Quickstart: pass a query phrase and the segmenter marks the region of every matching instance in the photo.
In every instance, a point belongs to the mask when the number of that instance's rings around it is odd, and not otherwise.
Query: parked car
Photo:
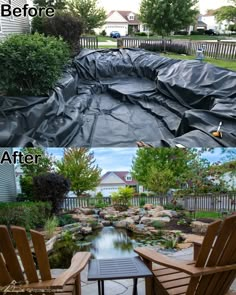
[[[215,35],[220,35],[212,29],[208,29],[210,30],[205,30],[205,34],[208,35],[212,36]]]
[[[113,31],[110,33],[110,37],[113,38],[120,38],[121,36],[119,32],[117,31]]]

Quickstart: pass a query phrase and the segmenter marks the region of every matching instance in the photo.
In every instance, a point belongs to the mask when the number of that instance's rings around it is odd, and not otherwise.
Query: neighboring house
[[[23,176],[23,171],[20,164],[16,164],[15,166],[15,170],[16,186],[17,194],[23,193],[22,192],[20,184],[20,177]]]
[[[16,188],[15,169],[14,164],[3,163],[5,164],[0,164],[0,202],[7,202],[14,201],[16,200],[17,192]],[[7,152],[11,153],[13,149],[11,148],[0,148],[0,156],[2,155],[4,151],[9,151]]]
[[[27,17],[16,17],[12,16],[8,17],[2,17],[0,14],[0,41],[4,39],[7,35],[17,33],[26,33],[30,32],[30,27],[29,18]],[[21,7],[28,2],[26,1],[28,0],[0,0],[0,5],[3,4],[9,4],[13,6],[11,7]]]
[[[110,196],[113,192],[117,192],[120,187],[133,187],[136,192],[140,192],[140,186],[139,186],[137,181],[133,179],[129,171],[109,171],[102,176],[100,184],[96,189],[96,193],[100,192],[102,193],[104,197],[106,197]]]
[[[217,11],[215,10],[210,10],[204,15],[200,15],[199,20],[200,21],[204,22],[207,26],[208,31],[210,29],[211,29],[221,34],[230,34],[230,32],[228,29],[228,28],[231,23],[225,20],[225,21],[218,22],[214,14]]]
[[[138,15],[135,13],[131,11],[122,11],[114,10],[109,13],[105,22],[105,24],[102,28],[96,29],[97,33],[102,33],[100,32],[104,30],[106,31],[106,35],[109,36],[112,31],[118,31],[122,37],[132,33],[137,32],[145,32],[147,31],[147,27],[141,23],[138,19]]]

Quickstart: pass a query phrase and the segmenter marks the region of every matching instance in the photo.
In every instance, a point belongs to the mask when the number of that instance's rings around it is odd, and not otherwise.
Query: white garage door
[[[110,34],[112,31],[116,31],[120,33],[122,37],[123,36],[126,36],[128,33],[128,29],[126,25],[107,25],[105,28],[107,35],[108,36],[110,36]]]

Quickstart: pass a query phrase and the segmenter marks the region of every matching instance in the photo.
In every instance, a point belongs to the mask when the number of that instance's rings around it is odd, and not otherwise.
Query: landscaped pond
[[[65,234],[65,239],[55,244],[53,253],[50,256],[50,263],[52,268],[64,268],[69,267],[72,256],[74,252],[81,251],[87,251],[91,253],[93,258],[99,259],[104,258],[109,258],[130,257],[138,255],[132,250],[136,247],[149,245],[153,246],[157,246],[158,242],[157,237],[146,236],[142,235],[135,234],[125,229],[116,228],[112,226],[108,226],[103,228],[104,229],[94,231],[93,234],[88,235],[84,236],[80,234],[75,242],[70,235]]]

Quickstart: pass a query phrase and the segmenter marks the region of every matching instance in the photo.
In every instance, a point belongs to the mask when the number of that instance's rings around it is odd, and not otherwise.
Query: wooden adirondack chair
[[[11,226],[11,233],[8,230],[6,226],[0,226],[0,294],[12,294],[17,291],[24,294],[45,294],[49,293],[53,294],[68,295],[72,294],[79,295],[81,294],[81,287],[80,274],[87,264],[91,254],[87,252],[78,252],[72,259],[70,268],[56,278],[52,279],[46,247],[43,235],[33,230],[30,231],[33,245],[38,267],[38,272],[36,267],[27,237],[25,229],[17,226]],[[11,234],[17,248],[15,249],[11,238]],[[20,264],[17,255],[20,257],[21,262]]]
[[[149,279],[146,279],[147,289],[146,294],[158,294],[162,295],[166,294],[177,295],[183,294],[190,295],[219,295],[228,294],[229,289],[236,276],[236,216],[231,216],[222,221],[220,220],[216,221],[209,225],[207,232],[195,261],[191,263],[187,264],[172,259],[146,248],[137,248],[134,250],[138,253],[153,272],[153,278]]]

